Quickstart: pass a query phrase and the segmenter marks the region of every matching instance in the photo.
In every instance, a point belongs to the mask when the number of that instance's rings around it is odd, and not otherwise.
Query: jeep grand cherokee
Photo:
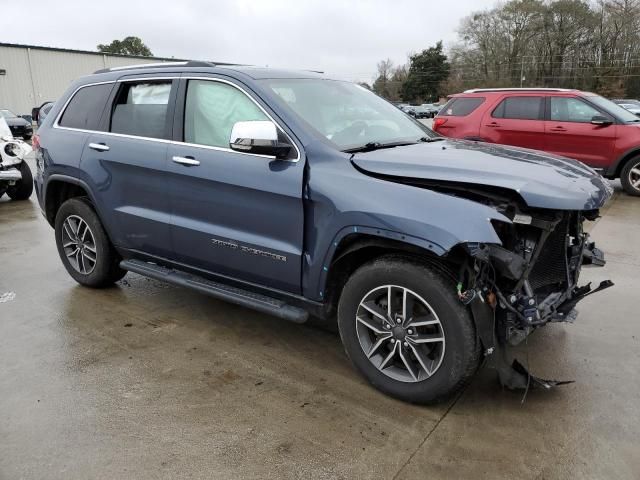
[[[54,106],[36,136],[38,200],[46,218],[54,229],[59,255],[66,270],[78,283],[90,287],[110,286],[130,271],[192,289],[295,322],[304,322],[311,316],[336,320],[345,349],[356,368],[378,389],[407,401],[425,403],[447,398],[468,382],[486,355],[493,358],[502,382],[512,388],[553,384],[530,376],[520,363],[508,364],[505,349],[544,324],[574,319],[576,305],[591,289],[577,284],[582,264],[603,264],[602,255],[583,230],[583,222],[595,219],[612,192],[606,180],[579,162],[534,151],[442,138],[371,92],[355,84],[329,79],[320,74],[192,62],[103,70],[75,82]]]

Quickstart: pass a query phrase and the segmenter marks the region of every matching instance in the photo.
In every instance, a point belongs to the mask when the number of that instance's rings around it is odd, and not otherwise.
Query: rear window
[[[544,97],[524,96],[520,97],[514,96],[505,98],[492,113],[493,118],[515,119],[532,120],[538,120],[543,118],[544,110]]]
[[[89,130],[97,130],[99,125],[100,118],[112,88],[113,84],[109,83],[84,87],[77,91],[67,106],[59,122],[59,126]]]
[[[457,98],[454,98],[447,102],[440,112],[440,116],[467,116],[479,107],[484,102],[485,98],[483,97],[461,97]]]
[[[153,138],[163,138],[167,136],[167,110],[171,88],[171,81],[163,81],[159,82],[124,83],[117,95],[113,110],[110,127],[110,132]]]

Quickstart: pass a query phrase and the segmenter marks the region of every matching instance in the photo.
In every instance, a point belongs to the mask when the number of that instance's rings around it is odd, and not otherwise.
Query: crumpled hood
[[[614,192],[606,180],[590,168],[577,161],[534,150],[470,141],[445,139],[446,140],[353,154],[352,161],[361,170],[376,175],[491,186],[509,189],[517,192],[530,207],[564,210],[590,210],[602,207]]]

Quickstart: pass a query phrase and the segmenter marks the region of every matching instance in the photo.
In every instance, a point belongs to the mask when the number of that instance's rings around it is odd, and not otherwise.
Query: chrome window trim
[[[296,158],[282,160],[294,163],[298,162],[301,158],[301,152],[297,145],[290,136],[272,116],[243,88],[230,81],[213,77],[201,76],[166,76],[150,77],[140,77],[124,78],[108,81],[90,83],[79,86],[70,96],[59,113],[52,128],[85,133],[98,133],[104,135],[125,138],[137,139],[177,145],[181,145],[198,148],[220,151],[242,155],[247,155],[253,157],[275,159],[274,156],[255,154],[237,151],[229,148],[197,144],[187,142],[132,135],[94,130],[81,129],[72,127],[67,127],[59,125],[59,121],[62,117],[66,109],[79,90],[88,87],[97,85],[155,80],[174,80],[183,78],[187,80],[205,80],[214,82],[225,83],[239,90],[253,102],[276,126],[285,136],[289,140],[296,151]]]

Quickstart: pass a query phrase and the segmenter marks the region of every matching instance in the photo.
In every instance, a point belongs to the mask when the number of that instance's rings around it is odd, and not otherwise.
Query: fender
[[[489,206],[466,199],[420,187],[385,180],[362,173],[351,164],[349,156],[337,157],[333,151],[329,156],[307,145],[307,156],[312,164],[304,195],[305,223],[302,275],[302,291],[307,298],[322,301],[328,270],[337,249],[347,235],[361,233],[402,242],[442,257],[459,243],[474,242],[502,244],[490,221],[494,220],[511,223],[509,219]]]
[[[42,205],[41,205],[43,212],[48,221],[46,209],[47,209],[46,201],[49,184],[55,181],[59,181],[76,185],[81,187],[86,191],[89,198],[97,211],[99,218],[104,218],[101,214],[101,209],[99,203],[97,202],[92,190],[87,182],[77,177],[59,173],[54,173],[47,176],[43,183],[42,196]]]
[[[640,147],[633,147],[626,151],[620,156],[610,165],[603,171],[603,176],[607,178],[617,178],[621,167],[623,162],[628,158],[637,154],[640,154]]]

